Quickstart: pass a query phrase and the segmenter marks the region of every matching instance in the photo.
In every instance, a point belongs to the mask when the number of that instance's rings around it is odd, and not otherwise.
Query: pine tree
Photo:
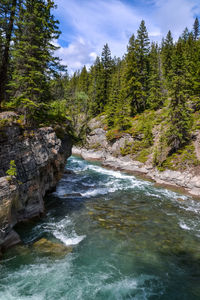
[[[162,62],[164,78],[166,79],[167,84],[168,88],[170,85],[171,79],[172,73],[171,75],[172,65],[172,60],[173,48],[174,48],[173,44],[173,40],[172,36],[171,31],[168,31],[167,35],[162,44]]]
[[[148,104],[150,108],[155,110],[161,107],[163,103],[164,98],[163,91],[162,80],[161,75],[160,56],[158,45],[152,42],[149,60],[150,62],[150,72],[149,85],[149,89]]]
[[[200,34],[200,26],[198,18],[196,17],[193,27],[193,35],[195,40],[197,40],[199,38]]]
[[[183,32],[181,37],[185,42],[189,39],[190,35],[190,33],[187,27],[186,27]]]
[[[0,39],[1,53],[0,60],[1,58],[0,65],[0,109],[1,107],[1,103],[5,100],[6,96],[6,86],[8,82],[8,76],[9,58],[10,48],[12,37],[14,25],[15,16],[18,3],[18,1],[16,0],[1,0],[0,5]]]
[[[192,38],[192,41],[187,47],[189,54],[190,54],[187,61],[187,71],[190,72],[190,79],[188,83],[190,84],[188,87],[190,90],[191,99],[193,104],[193,108],[195,111],[200,110],[200,39],[199,39],[195,41]]]
[[[137,66],[139,73],[137,77],[138,82],[140,82],[142,89],[140,96],[141,100],[140,101],[140,107],[138,108],[138,112],[142,112],[146,107],[148,89],[149,75],[149,59],[150,43],[146,26],[144,20],[142,20],[142,21],[137,32],[137,35],[135,51],[137,62]]]
[[[96,116],[104,110],[105,91],[104,90],[105,86],[104,71],[103,66],[101,62],[99,57],[97,57],[95,61],[94,65],[91,69],[91,75],[90,75],[92,79],[90,81],[89,93],[90,101],[90,115],[94,117]]]
[[[109,97],[109,101],[106,108],[106,113],[108,128],[112,128],[115,124],[116,126],[116,121],[118,124],[117,113],[117,109],[119,106],[120,99],[121,83],[121,73],[122,65],[121,61],[118,61],[117,65],[114,67],[116,68],[115,71],[112,76],[110,93]]]
[[[181,41],[178,41],[173,54],[172,61],[173,72],[172,83],[171,97],[170,110],[170,123],[168,141],[171,146],[173,151],[176,151],[184,145],[190,140],[190,132],[192,123],[191,114],[187,104],[187,97],[188,99],[186,84],[187,80],[186,75],[186,66],[185,62],[184,55],[183,45]]]
[[[49,0],[47,2],[44,0],[26,0],[20,11],[19,21],[17,22],[18,27],[16,31],[15,45],[13,53],[13,62],[14,70],[11,83],[9,85],[12,92],[12,97],[20,101],[46,102],[51,99],[49,82],[53,74],[56,74],[56,67],[58,67],[58,59],[51,54],[57,49],[51,42],[58,37],[60,33],[58,29],[57,22],[51,12],[51,11],[55,6],[53,1]]]
[[[139,76],[138,61],[136,55],[136,51],[137,45],[135,41],[135,37],[136,36],[132,35],[129,40],[129,43],[127,49],[127,53],[125,59],[125,63],[123,72],[122,77],[121,101],[126,104],[127,109],[125,110],[128,114],[128,111],[131,115],[135,115],[138,112],[143,110],[143,103],[142,99],[143,91],[141,82],[139,80]]]
[[[111,80],[111,78],[113,67],[113,61],[111,57],[111,52],[109,48],[108,44],[105,44],[103,48],[101,56],[101,60],[103,68],[103,101],[101,105],[101,111],[103,111],[108,101],[109,96],[109,92]]]
[[[87,66],[84,66],[80,74],[79,80],[78,83],[78,89],[86,94],[88,93],[88,86],[89,82],[88,73],[86,67]]]

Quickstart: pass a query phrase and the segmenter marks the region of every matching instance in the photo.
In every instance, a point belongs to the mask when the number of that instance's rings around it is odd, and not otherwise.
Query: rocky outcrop
[[[67,157],[71,156],[71,149],[72,145],[71,138],[66,134],[62,141],[58,139],[53,129],[49,127],[35,130],[25,130],[22,126],[15,124],[7,124],[0,128],[0,252],[20,242],[20,238],[13,228],[17,223],[37,217],[44,213],[44,205],[43,198],[47,192],[53,189],[61,177],[63,173]],[[15,160],[17,174],[16,178],[11,176],[6,176],[6,171],[9,169],[11,160]]]
[[[138,161],[133,161],[129,155],[116,157],[112,155],[106,150],[99,150],[97,151],[89,149],[73,147],[72,154],[80,156],[84,159],[93,161],[97,160],[101,161],[103,166],[122,171],[135,174],[144,174],[146,178],[152,179],[157,183],[162,185],[166,185],[173,186],[185,189],[189,194],[200,197],[200,174],[193,174],[192,171],[187,171],[181,172],[179,171],[167,170],[160,172],[155,168],[151,165],[147,165]]]
[[[119,137],[111,143],[106,139],[107,132],[104,128],[104,116],[102,116],[97,119],[90,120],[89,126],[90,132],[87,137],[85,147],[81,148],[74,147],[72,151],[74,155],[78,155],[87,160],[97,160],[101,161],[103,166],[111,168],[118,169],[127,172],[144,174],[148,178],[152,179],[159,184],[173,186],[185,189],[185,190],[191,194],[200,197],[200,167],[192,168],[182,171],[167,170],[160,172],[157,168],[153,167],[152,160],[152,153],[149,155],[150,159],[147,159],[145,163],[135,160],[129,155],[121,156],[121,149],[123,149],[125,145],[130,143],[134,145],[135,140],[133,138],[130,134],[124,133],[123,136]],[[197,135],[197,138],[194,143],[197,156],[200,155],[200,135]]]

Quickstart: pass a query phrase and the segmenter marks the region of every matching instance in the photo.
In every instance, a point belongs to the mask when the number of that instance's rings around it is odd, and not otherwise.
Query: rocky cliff
[[[154,132],[154,143],[145,157],[137,154],[135,155],[127,154],[127,148],[131,147],[133,148],[137,146],[138,140],[142,137],[133,138],[133,136],[126,132],[120,135],[116,135],[115,137],[111,142],[108,138],[108,132],[105,127],[104,120],[104,115],[90,121],[89,126],[90,131],[87,137],[85,145],[82,148],[74,147],[72,151],[74,155],[78,155],[87,160],[100,160],[104,166],[115,169],[118,169],[127,172],[144,174],[148,178],[152,179],[159,184],[174,186],[184,189],[191,194],[200,197],[200,133],[198,130],[194,136],[193,146],[195,153],[193,160],[196,164],[188,165],[186,164],[187,160],[191,161],[191,153],[187,151],[183,160],[183,169],[173,168],[171,169],[167,168],[161,171],[153,165],[153,148],[155,148],[157,137],[157,131]],[[179,158],[179,156],[175,162],[175,165]],[[141,151],[146,151],[146,148]]]
[[[71,149],[72,145],[71,138],[66,134],[62,141],[58,139],[53,129],[49,127],[36,129],[25,129],[16,122],[1,122],[0,131],[0,253],[10,247],[20,242],[20,238],[13,228],[17,223],[37,217],[44,213],[44,205],[43,198],[46,193],[54,188],[61,177],[66,163],[66,159],[71,155]],[[17,177],[7,176],[6,172],[10,167],[10,163],[13,159],[16,165]],[[0,120],[4,119],[1,114]]]

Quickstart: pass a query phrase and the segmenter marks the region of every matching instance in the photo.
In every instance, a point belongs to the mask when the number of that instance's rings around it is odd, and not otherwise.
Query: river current
[[[97,163],[91,163],[72,156],[68,161],[66,168],[72,171],[71,174],[65,174],[59,183],[55,192],[46,198],[46,216],[36,223],[24,225],[16,229],[22,237],[25,246],[19,246],[10,250],[0,263],[0,300],[79,300],[125,300],[132,299],[193,300],[200,299],[200,202],[184,195],[179,194],[163,188],[155,187],[153,183],[116,171],[106,169]],[[32,250],[32,244],[42,238],[71,247],[71,252],[61,257],[42,255],[38,252]]]

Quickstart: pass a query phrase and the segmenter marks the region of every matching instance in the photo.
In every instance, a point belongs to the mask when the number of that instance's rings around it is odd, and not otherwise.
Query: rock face
[[[97,120],[95,119],[91,120],[89,124],[90,132],[87,137],[86,144],[84,148],[73,148],[72,150],[73,154],[78,155],[87,160],[97,160],[102,161],[102,165],[110,168],[117,169],[127,172],[144,174],[147,177],[152,179],[159,184],[165,184],[178,187],[183,188],[191,194],[200,197],[200,169],[199,167],[195,169],[190,168],[183,171],[166,170],[162,172],[158,171],[152,164],[152,160],[147,160],[146,163],[143,163],[133,159],[130,155],[122,156],[120,152],[120,148],[123,148],[126,143],[134,143],[134,139],[130,136],[132,135],[126,133],[121,137],[117,139],[111,143],[108,142],[106,136],[107,131],[103,129],[103,115]],[[195,146],[196,154],[200,159],[200,135],[196,138]]]
[[[35,130],[26,130],[16,125],[7,125],[0,129],[0,253],[10,247],[20,242],[20,238],[13,228],[17,223],[28,220],[41,215],[44,211],[44,205],[43,198],[47,191],[52,190],[60,179],[63,173],[67,158],[71,155],[71,151],[72,143],[70,137],[66,135],[62,141],[58,138],[52,128],[42,128]],[[15,161],[17,173],[17,177],[14,179],[6,175],[6,171],[9,169],[11,160]]]

